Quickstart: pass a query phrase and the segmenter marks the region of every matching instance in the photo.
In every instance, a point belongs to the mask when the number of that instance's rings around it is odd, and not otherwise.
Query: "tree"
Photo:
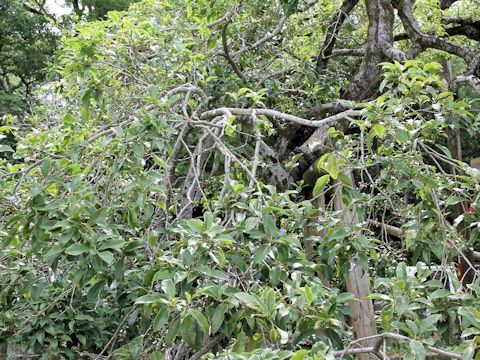
[[[68,0],[68,3],[72,5],[74,12],[77,16],[82,17],[86,14],[89,19],[100,19],[105,17],[109,11],[119,11],[126,10],[132,1],[130,0],[112,0],[108,1],[100,0]]]
[[[46,72],[45,68],[55,49],[56,37],[51,30],[51,26],[40,10],[29,7],[18,1],[1,0],[0,5],[0,69],[1,73],[0,90],[0,116],[7,114],[19,115],[25,112],[28,107],[28,103],[35,85],[44,80]]]
[[[478,84],[474,37],[476,8],[466,1],[448,2],[390,2],[377,0],[333,2],[273,1],[172,1],[146,0],[133,4],[127,13],[111,12],[105,20],[82,24],[64,39],[55,67],[60,79],[31,117],[32,130],[1,129],[15,134],[20,142],[12,156],[21,164],[3,161],[0,172],[2,241],[5,266],[0,267],[0,339],[21,351],[45,356],[173,359],[228,358],[311,359],[354,356],[364,359],[397,354],[409,360],[433,354],[461,359],[474,359],[480,330],[478,270],[474,267],[478,233],[479,172],[462,162],[458,152],[460,133],[477,134],[477,109],[455,93],[476,93]],[[458,256],[464,266],[460,281],[450,261]],[[436,61],[448,58],[453,67],[451,75]],[[469,19],[451,19],[460,8]]]

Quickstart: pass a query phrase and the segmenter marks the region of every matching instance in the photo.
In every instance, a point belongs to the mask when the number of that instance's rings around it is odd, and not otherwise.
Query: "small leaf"
[[[155,317],[153,323],[153,331],[157,331],[161,330],[168,321],[169,315],[168,307],[162,306],[159,311],[157,315]]]
[[[221,304],[218,304],[215,310],[211,320],[211,330],[212,334],[215,334],[220,328],[224,321],[224,316],[226,312],[228,309],[228,305],[224,303],[219,303]]]
[[[411,340],[409,346],[410,344],[410,347],[416,356],[416,359],[421,360],[425,360],[426,354],[425,348],[424,347],[422,343],[416,340]]]
[[[317,179],[315,185],[313,189],[313,197],[317,197],[323,190],[330,179],[330,175],[327,174],[322,176]]]
[[[77,256],[89,251],[90,249],[91,248],[87,246],[82,244],[73,244],[66,249],[65,252],[66,253],[70,255]]]
[[[171,279],[167,279],[167,280],[162,281],[161,289],[162,289],[169,299],[175,297],[176,293],[175,285]]]
[[[266,256],[271,250],[271,246],[267,244],[265,245],[266,244],[259,246],[255,251],[253,257],[253,264],[258,264],[262,262]]]
[[[195,309],[191,309],[190,308],[189,313],[195,319],[205,335],[208,335],[209,333],[209,324],[207,318],[199,311]]]
[[[382,139],[384,137],[384,133],[385,129],[384,125],[380,124],[374,124],[372,127],[373,132],[380,138]]]
[[[149,304],[161,302],[163,299],[163,297],[159,294],[149,294],[140,297],[135,300],[135,304]]]
[[[106,251],[98,253],[98,256],[105,262],[110,265],[111,264],[113,263],[114,259],[114,257],[112,253],[108,251]]]
[[[14,152],[14,151],[10,146],[6,145],[0,145],[0,152]]]
[[[395,139],[400,143],[407,143],[408,141],[408,132],[405,130],[398,128],[396,128],[394,132]]]

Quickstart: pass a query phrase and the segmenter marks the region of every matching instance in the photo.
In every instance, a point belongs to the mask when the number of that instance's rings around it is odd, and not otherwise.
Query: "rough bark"
[[[344,97],[348,99],[360,101],[366,99],[376,90],[378,81],[381,74],[381,69],[378,64],[385,61],[396,60],[402,61],[407,59],[406,55],[394,47],[393,24],[394,26],[394,13],[393,8],[390,2],[383,0],[366,0],[366,7],[369,20],[369,24],[367,40],[367,48],[362,62],[358,70],[352,79],[348,90]]]

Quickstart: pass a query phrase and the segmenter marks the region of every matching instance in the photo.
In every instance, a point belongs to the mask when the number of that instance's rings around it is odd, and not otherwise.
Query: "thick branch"
[[[440,0],[440,2],[439,4],[441,9],[444,10],[448,9],[451,5],[457,1],[458,0]]]
[[[458,56],[464,59],[469,64],[476,59],[475,54],[465,46],[458,44],[446,39],[436,36],[424,34],[414,18],[413,13],[413,0],[400,0],[394,3],[398,11],[399,16],[404,26],[406,32],[412,42],[414,47],[421,51],[427,48],[433,48],[447,52]]]
[[[228,114],[243,116],[251,116],[255,113],[257,115],[264,115],[271,118],[293,122],[304,126],[315,127],[317,128],[335,124],[337,122],[343,119],[349,119],[353,117],[361,116],[365,113],[365,109],[359,110],[347,110],[335,115],[319,120],[309,120],[292,115],[269,109],[253,109],[231,108],[218,108],[218,109],[207,111],[201,115],[201,119],[208,119],[223,115],[230,115]]]
[[[447,18],[442,20],[446,24],[453,24],[456,26],[446,28],[445,30],[449,36],[462,35],[467,37],[473,40],[480,41],[480,21],[476,21],[458,18]]]

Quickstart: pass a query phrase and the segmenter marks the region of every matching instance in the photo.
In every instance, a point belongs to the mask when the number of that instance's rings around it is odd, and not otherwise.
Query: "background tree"
[[[132,1],[130,0],[110,0],[106,1],[100,0],[67,0],[67,4],[71,4],[75,14],[80,17],[87,16],[87,18],[91,20],[104,18],[107,15],[108,11],[119,11],[126,10]]]
[[[3,0],[0,4],[0,69],[1,73],[0,92],[0,115],[11,114],[18,115],[23,113],[28,109],[34,87],[45,79],[45,69],[54,52],[56,45],[56,36],[52,31],[52,27],[43,14],[41,9],[37,9],[24,5],[20,2]]]

